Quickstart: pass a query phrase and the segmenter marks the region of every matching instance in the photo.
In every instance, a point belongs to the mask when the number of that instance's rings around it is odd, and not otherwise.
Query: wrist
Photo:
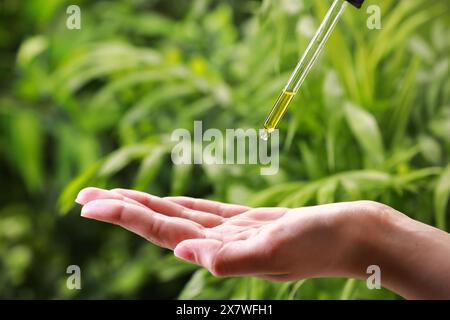
[[[359,214],[354,216],[354,223],[347,223],[343,228],[347,234],[348,250],[343,256],[343,275],[348,277],[357,278],[364,280],[368,278],[367,267],[374,265],[380,268],[381,285],[407,298],[417,299],[424,298],[449,298],[450,281],[447,279],[443,281],[442,274],[447,274],[450,267],[450,261],[445,258],[450,250],[450,237],[448,233],[414,220],[390,207],[379,203],[362,201],[354,204],[359,207]]]
[[[352,210],[347,211],[341,218],[339,222],[342,242],[339,265],[340,271],[344,276],[361,279],[365,279],[368,277],[367,268],[372,265],[376,265],[380,267],[385,266],[387,261],[392,261],[395,256],[390,258],[388,250],[392,250],[392,242],[395,242],[399,227],[411,219],[401,213],[386,205],[377,202],[369,201],[357,201],[352,203]]]
[[[288,234],[287,240],[295,239],[295,234],[300,234],[300,241],[295,241],[288,251],[289,261],[300,261],[299,265],[295,266],[295,271],[290,278],[327,277],[344,277],[365,280],[377,269],[381,272],[381,285],[409,299],[428,298],[450,298],[450,279],[447,274],[450,269],[450,234],[412,219],[388,206],[373,201],[357,201],[318,206],[308,215],[293,211],[298,223],[292,223],[290,230],[297,230]],[[305,264],[306,259],[312,263]],[[378,267],[369,269],[372,265]],[[297,252],[297,256],[291,255]]]
[[[382,286],[388,288],[406,298],[411,299],[440,299],[449,297],[450,281],[448,274],[450,267],[450,261],[447,257],[450,250],[449,234],[445,232],[415,220],[389,207],[379,204],[370,210],[364,225],[365,235],[359,236],[356,255],[358,260],[353,265],[352,273],[358,278],[365,279],[369,276],[366,272],[368,266],[376,265],[380,268]]]

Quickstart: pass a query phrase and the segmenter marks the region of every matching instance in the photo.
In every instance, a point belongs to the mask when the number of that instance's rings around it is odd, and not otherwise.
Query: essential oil
[[[264,130],[261,134],[261,138],[264,140],[267,140],[269,136],[277,127],[282,118],[286,112],[291,102],[296,93],[285,90],[283,90],[276,101],[263,126]]]

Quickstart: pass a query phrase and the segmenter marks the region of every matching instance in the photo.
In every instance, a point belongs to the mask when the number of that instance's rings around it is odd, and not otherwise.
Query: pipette
[[[365,0],[334,0],[324,19],[313,37],[291,76],[275,103],[271,111],[265,121],[261,135],[262,140],[267,140],[270,134],[277,128],[280,121],[287,110],[289,105],[292,101],[321,52],[326,42],[347,6],[347,2],[349,2],[359,9]]]

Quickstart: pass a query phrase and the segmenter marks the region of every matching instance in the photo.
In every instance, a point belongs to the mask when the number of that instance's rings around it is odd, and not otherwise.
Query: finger
[[[248,240],[240,241],[234,241],[223,244],[222,241],[211,239],[189,239],[178,244],[174,251],[176,256],[188,261],[199,264],[207,268],[214,276],[260,275],[270,273],[270,257],[268,258],[253,245],[253,241]]]
[[[81,214],[84,217],[94,219],[119,225],[126,229],[135,233],[160,246],[172,249],[180,242],[187,239],[200,238],[204,238],[203,228],[195,222],[174,217],[168,217],[154,212],[137,205],[114,199],[101,199],[91,201],[83,206]]]
[[[188,197],[165,197],[165,199],[169,200],[190,209],[202,211],[207,212],[224,217],[231,217],[242,213],[247,211],[251,209],[250,207],[239,205],[231,204],[227,204],[215,201],[209,200],[192,198]]]
[[[223,218],[219,216],[208,213],[187,208],[172,201],[142,192],[138,191],[123,189],[113,189],[111,191],[132,199],[151,209],[164,215],[188,219],[196,222],[206,227],[214,227],[224,222]]]
[[[120,200],[134,204],[144,207],[145,206],[138,202],[134,200],[117,193],[107,190],[93,187],[89,187],[83,189],[79,192],[75,201],[80,204],[84,205],[89,202],[94,200],[105,199],[113,199]]]

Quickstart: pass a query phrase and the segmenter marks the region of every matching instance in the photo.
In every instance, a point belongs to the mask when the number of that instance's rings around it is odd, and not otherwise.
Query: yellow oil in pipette
[[[295,95],[296,93],[283,90],[276,101],[274,105],[263,126],[264,130],[267,134],[271,134],[278,126],[278,125]],[[269,137],[267,135],[266,139]]]
[[[276,101],[271,111],[265,121],[260,136],[262,140],[267,140],[271,133],[277,128],[279,123],[309,72],[316,61],[326,42],[341,16],[347,5],[347,0],[334,0],[334,1],[331,7],[328,11],[319,28],[309,44],[305,52],[296,67],[284,89]]]

